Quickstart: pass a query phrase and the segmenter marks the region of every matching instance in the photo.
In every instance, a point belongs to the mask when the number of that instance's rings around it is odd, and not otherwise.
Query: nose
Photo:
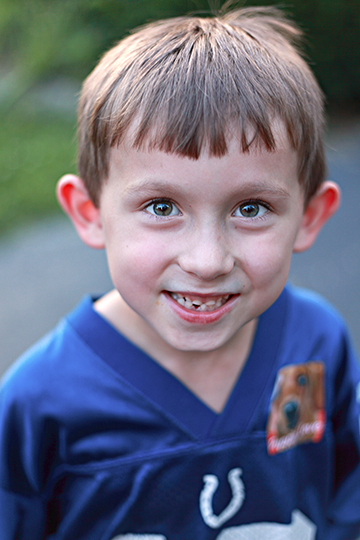
[[[283,410],[286,417],[288,430],[289,429],[294,429],[298,421],[299,415],[299,407],[297,402],[293,401],[289,401],[283,406]]]
[[[230,273],[234,266],[234,259],[223,235],[217,231],[212,231],[210,227],[205,227],[201,230],[195,230],[191,232],[182,251],[179,259],[179,263],[182,269],[186,272],[195,275],[201,280],[210,281],[222,276]]]

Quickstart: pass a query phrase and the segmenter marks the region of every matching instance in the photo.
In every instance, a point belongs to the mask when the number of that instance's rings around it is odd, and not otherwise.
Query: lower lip
[[[187,322],[194,324],[203,324],[201,325],[210,324],[216,322],[220,319],[232,309],[237,300],[240,295],[238,294],[234,295],[224,304],[220,307],[212,311],[204,311],[190,310],[176,302],[168,292],[164,292],[165,297],[173,309],[180,318]]]

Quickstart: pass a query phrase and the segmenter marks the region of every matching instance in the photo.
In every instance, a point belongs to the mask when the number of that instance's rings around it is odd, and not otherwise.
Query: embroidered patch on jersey
[[[318,361],[301,364],[288,365],[279,370],[271,399],[270,410],[267,426],[267,448],[270,455],[285,451],[299,444],[312,441],[316,443],[322,439],[325,427],[325,420],[324,364]]]

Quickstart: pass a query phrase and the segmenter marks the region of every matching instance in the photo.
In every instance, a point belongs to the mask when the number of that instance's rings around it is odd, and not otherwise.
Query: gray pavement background
[[[99,294],[111,289],[104,252],[92,250],[81,243],[67,218],[56,216],[18,230],[0,240],[0,376],[11,363],[28,347],[52,328],[61,317],[74,307],[86,293]],[[333,219],[328,223],[315,244],[308,252],[294,256],[290,277],[294,284],[311,288],[321,293],[337,307],[347,320],[358,350],[360,353],[360,120],[335,126],[328,137],[327,148],[330,177],[341,185],[343,194],[341,209]]]

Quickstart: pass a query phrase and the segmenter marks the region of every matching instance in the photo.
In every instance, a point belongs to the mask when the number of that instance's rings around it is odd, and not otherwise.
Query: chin
[[[230,338],[226,337],[221,338],[211,337],[209,335],[205,336],[190,335],[186,336],[179,336],[175,337],[173,336],[163,337],[164,341],[171,347],[179,351],[193,353],[201,353],[210,352],[218,349],[225,345]]]

